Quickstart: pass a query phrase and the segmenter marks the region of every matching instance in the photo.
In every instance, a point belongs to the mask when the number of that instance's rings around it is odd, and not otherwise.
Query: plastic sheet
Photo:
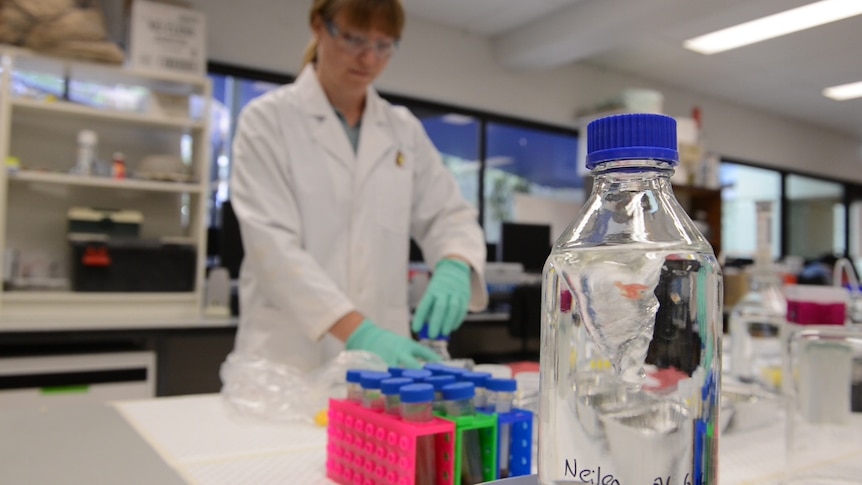
[[[363,351],[344,351],[325,365],[311,372],[304,373],[293,367],[268,361],[258,357],[232,352],[221,366],[220,373],[222,384],[221,395],[238,414],[274,421],[293,421],[298,420],[312,422],[317,414],[326,409],[330,398],[344,399],[347,395],[345,377],[347,369],[362,369],[384,371],[388,368],[384,361],[375,354]]]

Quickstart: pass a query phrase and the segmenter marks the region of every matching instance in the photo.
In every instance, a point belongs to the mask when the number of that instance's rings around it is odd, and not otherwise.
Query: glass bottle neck
[[[616,189],[628,191],[647,190],[671,190],[670,178],[674,172],[673,168],[668,162],[655,160],[617,160],[601,163],[592,169],[592,175],[594,179],[594,191],[603,191]]]

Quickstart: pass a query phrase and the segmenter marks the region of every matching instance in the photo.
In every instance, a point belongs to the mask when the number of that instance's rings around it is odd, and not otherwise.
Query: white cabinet
[[[4,276],[13,271],[12,262],[32,264],[32,270],[53,284],[36,289],[7,281],[0,293],[0,332],[5,327],[3,322],[54,319],[65,329],[91,327],[94,321],[116,321],[121,326],[152,324],[155,319],[190,319],[200,316],[206,258],[206,236],[208,207],[210,83],[206,77],[147,73],[119,67],[52,58],[19,49],[1,49],[2,73],[0,80],[0,160],[7,160],[7,166],[0,173],[0,254],[3,258]],[[74,265],[68,237],[67,213],[73,206],[134,211],[142,215],[140,239],[194,246],[194,283],[188,291],[159,292],[75,291],[72,279]],[[97,167],[107,168],[89,176],[74,173],[79,130],[93,130],[98,136]],[[183,176],[137,178],[143,159],[154,155],[182,160]],[[110,172],[110,161],[115,151],[124,153],[128,179],[114,178]],[[18,169],[8,165],[11,157],[21,162]]]

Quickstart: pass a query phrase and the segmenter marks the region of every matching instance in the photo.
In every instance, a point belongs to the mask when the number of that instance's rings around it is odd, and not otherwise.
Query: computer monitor
[[[520,263],[524,266],[524,270],[529,273],[541,273],[551,248],[551,226],[544,224],[532,224],[508,222],[503,222],[501,227],[500,250],[500,262],[515,262]]]

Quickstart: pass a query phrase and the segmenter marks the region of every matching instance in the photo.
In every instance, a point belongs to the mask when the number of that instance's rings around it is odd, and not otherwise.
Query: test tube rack
[[[495,480],[499,474],[498,465],[498,418],[496,414],[475,413],[476,415],[456,417],[437,415],[442,419],[452,422],[455,426],[455,448],[454,485],[462,485],[461,479],[462,461],[462,446],[464,442],[463,433],[469,430],[478,430],[480,445],[482,451],[483,479],[487,481]]]
[[[367,409],[358,404],[344,400],[330,399],[327,453],[327,477],[342,485],[415,485],[417,439],[422,436],[435,435],[435,450],[437,461],[437,474],[435,485],[458,485],[455,480],[456,452],[455,426],[452,422],[437,418],[427,423],[417,423],[407,422],[387,414]]]
[[[509,461],[509,477],[528,475],[532,473],[533,418],[533,413],[527,410],[519,409],[514,409],[510,412],[498,414],[498,427],[505,425],[510,425]],[[503,433],[498,433],[501,440]],[[498,466],[498,474],[496,478],[500,478]]]

